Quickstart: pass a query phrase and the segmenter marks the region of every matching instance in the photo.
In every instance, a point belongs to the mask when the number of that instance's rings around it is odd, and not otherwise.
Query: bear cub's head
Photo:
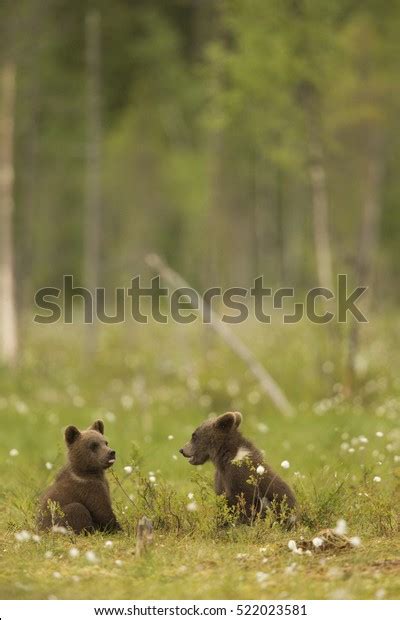
[[[116,459],[116,453],[108,447],[108,443],[104,436],[104,425],[101,420],[97,420],[86,430],[80,431],[74,426],[68,426],[65,431],[65,440],[68,447],[68,451],[69,461],[73,470],[82,474],[89,473],[98,473],[112,466]]]
[[[179,451],[184,457],[189,459],[189,463],[193,465],[200,465],[204,463],[215,455],[219,448],[227,442],[234,441],[237,430],[242,420],[242,415],[238,412],[228,412],[212,420],[207,420],[194,431],[189,442],[187,442]]]

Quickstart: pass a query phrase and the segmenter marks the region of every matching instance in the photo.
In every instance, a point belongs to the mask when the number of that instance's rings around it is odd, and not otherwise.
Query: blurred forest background
[[[31,313],[35,291],[42,286],[61,286],[63,274],[74,274],[76,285],[127,286],[131,276],[145,271],[144,256],[149,252],[157,252],[199,289],[212,285],[249,285],[261,273],[269,286],[290,285],[301,291],[310,286],[334,286],[337,272],[350,273],[357,284],[374,285],[374,301],[385,299],[385,307],[398,301],[398,246],[400,235],[400,182],[397,168],[400,154],[399,108],[400,6],[399,1],[353,0],[169,0],[72,1],[3,0],[0,6],[1,136],[0,169],[2,358],[7,362],[16,357],[14,308]]]

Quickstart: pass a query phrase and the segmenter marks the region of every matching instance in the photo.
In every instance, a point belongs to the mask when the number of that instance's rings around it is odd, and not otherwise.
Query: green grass
[[[22,362],[14,374],[0,369],[1,460],[0,569],[0,595],[4,598],[94,598],[98,599],[183,598],[399,598],[398,570],[400,563],[399,506],[400,484],[400,438],[399,323],[392,322],[390,337],[386,326],[376,320],[364,329],[357,389],[351,398],[344,398],[342,387],[345,334],[306,324],[281,327],[246,324],[239,331],[285,389],[296,408],[296,417],[285,420],[271,405],[247,370],[214,335],[196,327],[137,326],[103,329],[97,360],[87,360],[80,353],[82,336],[81,327],[34,327],[25,336]],[[210,414],[234,409],[244,414],[243,432],[266,451],[266,460],[276,467],[286,458],[291,468],[282,472],[298,493],[301,515],[300,524],[291,532],[259,522],[255,527],[221,525],[224,509],[212,491],[212,465],[193,468],[177,453],[195,426]],[[63,429],[68,423],[84,427],[99,417],[105,420],[107,437],[119,456],[113,473],[109,473],[115,509],[125,529],[124,534],[75,537],[51,534],[41,535],[40,540],[16,541],[15,534],[23,530],[33,533],[37,498],[64,460]],[[363,546],[342,552],[295,556],[287,548],[288,539],[312,538],[321,528],[334,527],[338,518],[345,518],[350,536],[360,536]],[[135,558],[135,524],[143,513],[151,518],[155,526],[154,544],[145,557]],[[188,493],[193,493],[197,511],[187,511]],[[84,554],[90,550],[96,553],[97,563],[90,563]],[[127,476],[122,467],[132,465],[135,472]],[[156,486],[148,482],[149,472],[155,472]],[[80,551],[78,558],[68,555],[72,546]],[[18,456],[9,456],[12,449],[18,450]]]

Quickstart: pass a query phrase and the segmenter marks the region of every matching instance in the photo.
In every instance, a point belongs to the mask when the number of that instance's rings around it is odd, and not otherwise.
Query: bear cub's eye
[[[92,444],[91,442],[90,449],[93,451],[95,451],[97,448],[99,444],[95,442],[93,442]]]

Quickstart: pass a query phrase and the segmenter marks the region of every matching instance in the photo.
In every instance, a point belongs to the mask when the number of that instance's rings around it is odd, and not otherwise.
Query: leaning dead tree
[[[253,353],[233,331],[222,321],[220,316],[208,305],[196,290],[199,299],[202,300],[203,309],[207,308],[210,318],[210,325],[224,340],[231,349],[247,366],[252,374],[258,381],[262,390],[271,400],[284,416],[293,416],[294,410],[283,391],[266,369],[257,359]],[[172,269],[156,254],[151,254],[146,257],[147,264],[156,272],[158,272],[163,279],[174,288],[193,288],[176,272]]]
[[[9,62],[2,67],[0,75],[0,349],[1,361],[6,364],[12,365],[16,362],[18,346],[15,294],[13,227],[12,223],[14,206],[13,192],[14,182],[14,158],[13,149],[14,127],[15,93],[15,63]]]

